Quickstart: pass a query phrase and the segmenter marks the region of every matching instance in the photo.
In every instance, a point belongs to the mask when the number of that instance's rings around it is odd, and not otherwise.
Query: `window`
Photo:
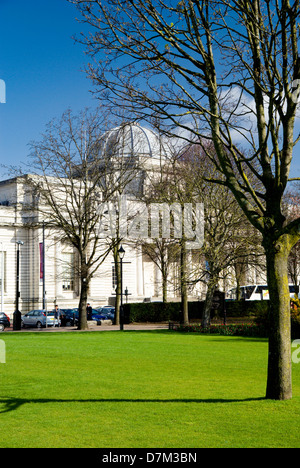
[[[112,268],[112,286],[113,290],[115,290],[117,286],[117,277],[115,265],[113,265]]]
[[[3,252],[3,270],[2,267],[2,251],[0,251],[0,294],[1,294],[2,276],[2,270],[3,272],[4,292],[6,292],[6,252]]]
[[[75,278],[75,258],[74,253],[63,253],[62,256],[62,287],[63,291],[72,291],[74,290]]]

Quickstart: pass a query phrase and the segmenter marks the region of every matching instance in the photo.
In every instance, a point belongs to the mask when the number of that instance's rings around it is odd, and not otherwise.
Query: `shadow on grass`
[[[233,339],[236,341],[247,341],[267,343],[269,338],[263,337],[248,336],[230,335],[222,335],[215,333],[188,332],[184,332],[180,331],[165,329],[156,329],[152,330],[125,330],[120,333],[125,333],[144,334],[166,334],[175,336],[188,337],[194,336],[209,337],[213,341],[217,341],[224,342],[224,339]],[[107,332],[111,332],[108,329]],[[106,332],[106,330],[103,331]]]
[[[4,405],[4,409],[0,410],[0,414],[7,413],[18,409],[25,404],[34,404],[61,403],[65,404],[72,403],[143,403],[160,403],[164,404],[173,403],[187,403],[206,404],[229,403],[239,403],[265,400],[264,396],[259,398],[233,399],[175,399],[124,399],[120,398],[104,399],[56,399],[44,398],[30,399],[14,398],[0,399],[0,405]]]

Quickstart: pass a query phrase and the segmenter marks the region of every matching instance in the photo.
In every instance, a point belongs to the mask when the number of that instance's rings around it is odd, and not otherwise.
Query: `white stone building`
[[[1,284],[0,293],[2,310],[12,317],[16,306],[17,278],[17,252],[20,248],[19,308],[22,313],[42,308],[45,288],[47,309],[51,311],[56,303],[62,308],[78,307],[80,291],[80,282],[76,272],[77,253],[71,246],[62,242],[59,232],[51,233],[47,227],[42,228],[40,214],[32,209],[37,201],[33,192],[28,189],[27,176],[22,176],[0,182],[0,270]],[[124,157],[135,152],[143,163],[143,169],[128,186],[132,203],[134,191],[140,191],[143,184],[147,183],[147,173],[159,172],[167,155],[157,136],[151,131],[134,124],[109,131],[103,139],[103,146],[114,145],[114,154]],[[128,302],[162,301],[162,284],[160,270],[145,253],[142,246],[135,243],[130,237],[122,242],[126,252],[123,267],[123,292],[128,291]],[[111,253],[92,278],[89,294],[89,302],[95,307],[114,303],[116,282],[115,277],[115,267]],[[180,300],[179,275],[179,261],[174,259],[168,280],[168,301]],[[205,284],[198,283],[189,287],[190,300],[205,299]],[[199,256],[190,251],[188,255],[188,263],[191,269],[199,262]],[[43,263],[43,234],[45,241],[45,254]],[[227,284],[220,284],[221,289],[226,289]],[[120,141],[119,149],[115,144]],[[257,282],[254,277],[251,282]]]
[[[47,309],[51,310],[56,303],[62,308],[78,307],[80,282],[76,274],[77,253],[71,246],[62,242],[58,233],[51,233],[47,227],[42,228],[40,214],[31,209],[36,201],[26,182],[28,176],[22,176],[0,182],[0,267],[3,258],[3,270],[0,268],[0,277],[2,270],[4,276],[1,298],[1,305],[6,313],[12,317],[16,304],[17,282],[17,252],[20,248],[19,308],[23,314],[35,308],[43,308],[43,281],[45,284]],[[128,301],[162,300],[161,275],[159,269],[143,252],[142,246],[138,246],[130,239],[124,239],[123,246],[126,252],[123,267],[123,285],[128,294]],[[120,156],[125,157],[135,151],[143,161],[143,171],[129,185],[130,191],[140,190],[140,185],[145,182],[147,171],[159,170],[165,156],[159,140],[154,133],[137,125],[129,125],[109,131],[103,141],[106,146],[122,138],[119,150]],[[89,301],[94,307],[113,303],[115,295],[115,269],[112,253],[106,259],[92,279],[89,294]],[[180,300],[180,291],[178,285],[178,269],[175,261],[168,285],[168,300]],[[194,287],[190,297],[197,300],[201,291],[200,287]],[[43,263],[43,234],[45,241],[45,254]]]

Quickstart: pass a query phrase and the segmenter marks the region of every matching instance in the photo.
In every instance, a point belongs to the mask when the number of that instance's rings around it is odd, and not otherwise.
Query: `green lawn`
[[[285,402],[264,401],[268,349],[266,340],[178,333],[169,331],[151,332],[103,332],[2,333],[0,337],[6,343],[6,364],[0,364],[0,447],[26,447],[175,448],[228,447],[300,447],[299,435],[300,397],[300,365],[293,364],[293,400]]]

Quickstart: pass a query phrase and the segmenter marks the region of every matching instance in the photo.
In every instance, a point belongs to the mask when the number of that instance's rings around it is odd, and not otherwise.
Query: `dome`
[[[161,140],[155,132],[149,129],[143,127],[136,123],[127,123],[111,130],[105,133],[102,139],[102,150],[115,156],[124,157],[130,157],[134,156],[143,157],[157,158],[157,159],[166,157],[166,153]]]

